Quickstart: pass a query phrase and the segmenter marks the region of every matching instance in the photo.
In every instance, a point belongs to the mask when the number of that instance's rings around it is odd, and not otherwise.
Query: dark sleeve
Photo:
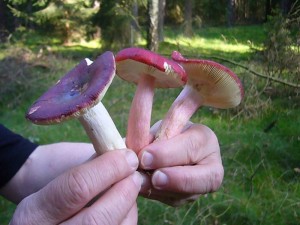
[[[38,145],[33,143],[19,135],[12,132],[2,125],[0,123],[0,187],[4,186],[17,172],[22,166],[25,162],[31,153],[36,149]]]

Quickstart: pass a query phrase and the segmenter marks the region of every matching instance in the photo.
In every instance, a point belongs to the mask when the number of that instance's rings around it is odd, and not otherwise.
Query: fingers
[[[223,178],[224,174],[224,170],[222,164],[215,163],[213,164],[209,164],[190,166],[182,166],[163,168],[155,171],[152,177],[152,184],[155,189],[160,190],[175,192],[185,194],[203,194],[216,191],[221,185]]]
[[[173,207],[182,205],[189,202],[194,201],[199,198],[200,194],[182,193],[169,191],[167,190],[156,189],[151,183],[151,176],[148,174],[143,174],[142,172],[143,178],[143,183],[142,187],[140,191],[140,195],[146,198],[157,200]]]
[[[219,156],[220,152],[218,141],[215,135],[208,127],[201,125],[190,125],[188,129],[184,132],[177,136],[168,140],[159,141],[155,141],[151,144],[146,147],[139,153],[140,165],[141,168],[146,170],[167,167],[183,165],[191,165],[196,164],[201,161],[204,163],[206,161],[202,161],[205,158],[211,158],[219,161],[221,157],[207,157],[213,154],[217,154]]]
[[[114,150],[116,151],[109,152],[97,158],[71,170],[68,172],[63,174],[51,182],[44,188],[22,201],[19,205],[14,215],[13,219],[21,219],[25,217],[24,211],[30,215],[30,218],[24,218],[28,221],[22,224],[31,224],[31,221],[35,221],[39,224],[56,224],[68,218],[80,210],[95,196],[117,182],[127,177],[135,171],[138,165],[138,160],[134,152],[126,150]]]
[[[215,191],[219,188],[222,182],[224,174],[220,153],[219,143],[216,136],[208,127],[189,123],[182,132],[182,133],[168,140],[156,141],[144,148],[138,155],[140,162],[140,168],[147,170],[154,170],[154,173],[144,174],[144,179],[143,186],[141,190],[141,195],[151,199],[155,199],[170,205],[175,206],[194,200],[200,195]],[[158,123],[151,128],[153,133],[157,130]]]
[[[145,174],[143,176],[143,180],[144,180],[142,188],[140,192],[141,195],[147,198],[157,200],[166,204],[173,206],[178,206],[188,202],[196,200],[199,196],[207,193],[216,191],[221,185],[224,176],[224,172],[222,164],[216,163],[212,164],[189,166],[181,166],[165,168],[156,170],[152,176]]]
[[[62,224],[66,225],[79,224],[87,224],[91,225],[102,224],[110,225],[121,224],[137,224],[137,210],[135,201],[138,195],[141,185],[141,176],[137,171],[134,174],[124,179],[116,184],[111,188],[99,199],[91,206],[82,210],[82,211],[72,218]]]
[[[133,206],[130,210],[126,217],[121,224],[122,225],[133,225],[138,223],[138,212],[137,203],[135,202]]]
[[[168,195],[169,197],[179,193],[185,196],[187,193],[188,195],[195,194],[203,194],[211,192],[218,190],[221,185],[224,175],[224,169],[222,164],[215,163],[217,164],[212,164],[189,166],[182,166],[163,168],[155,171],[151,176],[144,174],[143,177],[143,184],[141,192],[144,196],[148,195],[157,193],[155,192],[161,193],[161,195]],[[172,193],[169,195],[162,191]]]

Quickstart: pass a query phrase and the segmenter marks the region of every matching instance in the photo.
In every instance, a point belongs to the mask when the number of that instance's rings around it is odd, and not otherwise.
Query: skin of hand
[[[196,200],[201,195],[216,191],[221,185],[224,174],[224,169],[222,163],[219,144],[216,136],[212,130],[203,125],[189,123],[180,134],[168,140],[155,141],[147,146],[139,153],[140,169],[151,172],[147,173],[143,172],[143,185],[140,194],[144,197],[157,200],[172,206],[178,206]],[[153,138],[159,127],[159,122],[152,127],[151,131]]]
[[[23,199],[17,207],[17,208],[9,225],[30,224],[92,224],[105,224],[109,225],[120,224],[124,225],[129,224],[137,224],[137,212],[136,199],[140,190],[142,181],[142,177],[136,170],[138,166],[138,160],[136,155],[133,151],[127,150],[116,150],[104,154],[71,169],[49,182],[45,187]]]
[[[39,190],[55,178],[64,172],[89,160],[95,153],[95,151],[92,145],[87,143],[79,143],[62,142],[51,144],[38,146],[29,157],[24,164],[10,181],[5,186],[0,189],[0,194],[9,200],[17,204],[25,197]]]
[[[139,155],[140,165],[140,169],[151,170],[151,173],[147,173],[143,174],[143,185],[140,193],[145,197],[157,200],[173,206],[180,205],[193,200],[199,197],[199,195],[217,190],[221,184],[223,177],[223,169],[218,141],[214,133],[207,127],[200,125],[189,123],[180,135],[169,140],[165,141],[157,141],[149,145],[142,150]],[[39,146],[30,156],[23,166],[17,173],[5,186],[0,189],[0,194],[14,203],[18,203],[27,196],[41,189],[52,180],[64,172],[70,169],[88,161],[95,156],[95,152],[91,144],[83,143],[54,143],[56,144],[43,145]],[[159,126],[159,122],[152,127],[151,131],[153,139],[156,132]],[[151,154],[150,158],[145,156],[147,152]],[[167,181],[164,186],[159,182],[163,183]]]

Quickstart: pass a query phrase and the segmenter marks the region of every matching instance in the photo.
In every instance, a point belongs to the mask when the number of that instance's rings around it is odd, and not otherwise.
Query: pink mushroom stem
[[[144,73],[141,77],[138,83],[135,95],[133,99],[129,115],[127,132],[126,139],[126,143],[127,147],[136,151],[140,150],[149,143],[150,137],[150,128],[152,108],[154,92],[154,88],[155,78]]]
[[[243,97],[243,88],[239,79],[233,72],[224,66],[213,61],[196,59],[186,59],[178,52],[173,52],[172,59],[181,64],[188,75],[188,81],[184,88],[172,105],[160,126],[160,128],[156,135],[156,139],[161,140],[169,139],[181,133],[183,128],[200,106],[209,106],[224,109],[237,106],[241,101]]]
[[[132,149],[136,152],[138,152],[147,145],[150,143],[150,128],[152,108],[154,93],[154,88],[174,88],[183,86],[187,80],[187,76],[184,69],[176,62],[166,58],[154,52],[145,49],[132,47],[124,49],[117,53],[116,58],[116,69],[118,76],[127,81],[138,85],[132,103],[129,114],[128,125],[126,140],[127,147]]]
[[[186,85],[179,95],[175,100],[168,111],[165,117],[161,123],[160,128],[156,136],[156,140],[164,140],[169,139],[181,133],[182,129],[192,116],[203,103],[201,96],[197,93],[195,91],[190,85]]]

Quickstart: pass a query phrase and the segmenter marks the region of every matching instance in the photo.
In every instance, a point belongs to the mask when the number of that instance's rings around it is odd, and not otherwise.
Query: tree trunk
[[[283,15],[287,15],[291,9],[292,5],[292,1],[290,0],[281,0],[280,5],[281,10],[283,14]]]
[[[148,0],[148,18],[147,37],[147,48],[152,51],[157,51],[159,46],[158,33],[158,29],[159,11],[159,0]]]
[[[186,0],[184,4],[184,34],[188,37],[189,37],[193,36],[192,19],[193,4],[194,4],[193,0]]]
[[[270,16],[272,12],[271,4],[271,0],[266,0],[265,9],[265,22],[268,20],[268,16]]]
[[[16,26],[15,19],[15,18],[11,12],[11,11],[7,5],[3,0],[0,0],[0,41],[4,41],[8,37],[10,32],[13,32]]]
[[[132,12],[133,18],[131,22],[131,33],[130,37],[131,35],[130,42],[131,46],[133,46],[136,42],[140,35],[139,36],[139,31],[138,18],[137,20],[138,16],[138,5],[137,0],[134,0],[134,1],[132,5]]]
[[[228,26],[231,27],[235,24],[235,0],[228,0]]]
[[[164,24],[165,10],[166,0],[159,0],[159,13],[158,30],[159,42],[163,42],[164,40]]]
[[[0,40],[1,42],[4,41],[7,35],[5,21],[5,8],[4,10],[5,5],[3,1],[1,0],[0,1]]]

